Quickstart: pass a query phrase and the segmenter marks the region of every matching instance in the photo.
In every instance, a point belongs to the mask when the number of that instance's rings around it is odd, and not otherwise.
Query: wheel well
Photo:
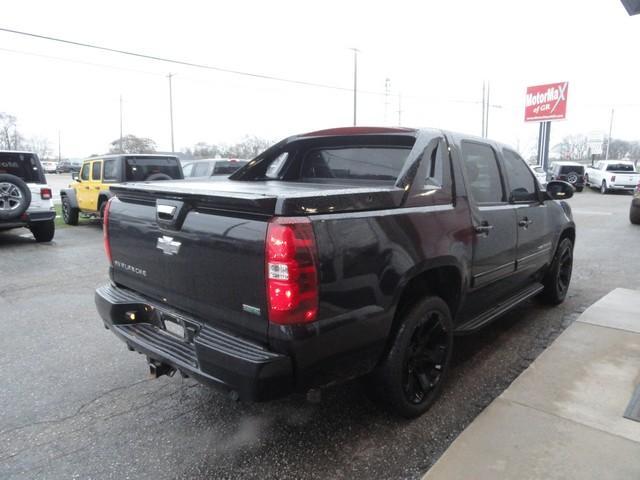
[[[566,229],[562,232],[558,241],[558,245],[563,239],[568,238],[571,240],[572,244],[575,244],[575,229],[571,227]]]
[[[105,195],[100,195],[98,199],[98,210],[100,209],[102,204],[107,201],[108,201],[108,197]]]
[[[429,294],[436,295],[443,299],[449,307],[452,317],[454,317],[458,309],[460,302],[462,287],[462,279],[459,270],[453,266],[443,266],[427,270],[412,278],[404,288],[398,302],[391,332],[393,334],[401,322],[403,314],[422,298]]]

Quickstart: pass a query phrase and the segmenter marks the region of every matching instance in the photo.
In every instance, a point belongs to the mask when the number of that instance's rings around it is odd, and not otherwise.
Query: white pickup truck
[[[640,180],[640,175],[636,170],[633,162],[618,160],[603,160],[595,162],[594,166],[588,167],[585,173],[585,181],[587,186],[595,188],[599,188],[601,193],[605,194],[613,190],[620,190],[633,191]]]

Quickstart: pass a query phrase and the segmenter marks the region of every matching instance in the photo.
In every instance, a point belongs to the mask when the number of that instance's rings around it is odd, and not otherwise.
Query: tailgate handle
[[[172,220],[175,214],[176,210],[176,206],[170,205],[157,204],[156,208],[157,210],[157,214],[158,218],[165,220]]]
[[[159,226],[174,230],[178,230],[181,228],[189,209],[185,203],[181,201],[166,199],[156,199],[156,220]]]

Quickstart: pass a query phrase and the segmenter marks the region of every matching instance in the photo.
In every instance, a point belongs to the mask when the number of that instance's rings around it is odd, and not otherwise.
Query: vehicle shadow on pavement
[[[35,240],[28,229],[17,229],[6,232],[0,232],[0,248],[6,246],[10,246],[24,244],[36,244]]]

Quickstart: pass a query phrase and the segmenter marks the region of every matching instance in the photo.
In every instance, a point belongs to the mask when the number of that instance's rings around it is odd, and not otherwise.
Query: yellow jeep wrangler
[[[61,189],[62,215],[65,223],[69,225],[77,225],[80,214],[90,217],[102,217],[107,200],[111,197],[110,186],[114,184],[128,182],[142,182],[162,180],[184,179],[180,162],[177,156],[153,154],[116,154],[91,158],[84,160],[79,174],[73,174],[74,181],[65,189]]]

